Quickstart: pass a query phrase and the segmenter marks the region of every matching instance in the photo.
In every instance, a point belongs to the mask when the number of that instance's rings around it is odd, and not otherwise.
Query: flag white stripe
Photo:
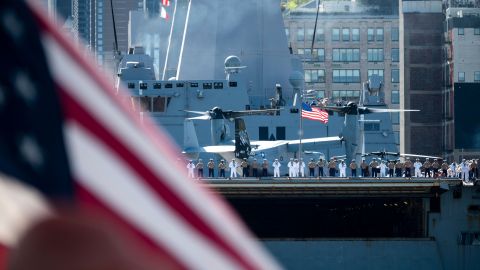
[[[268,265],[270,270],[279,268],[262,249],[252,241],[250,236],[244,231],[242,226],[231,218],[227,221],[224,217],[229,217],[230,213],[210,195],[194,186],[192,182],[184,181],[187,179],[184,168],[177,167],[174,163],[159,152],[155,152],[153,143],[140,132],[138,127],[120,111],[98,85],[90,79],[83,69],[78,66],[68,53],[49,36],[45,35],[43,39],[52,73],[56,80],[67,88],[70,94],[79,102],[100,122],[136,155],[169,185],[181,199],[221,235],[223,239],[230,242],[230,246],[236,247],[236,252],[253,260],[256,265]]]
[[[135,172],[131,171],[127,165],[99,141],[80,126],[74,123],[69,123],[65,128],[67,151],[71,160],[73,173],[82,186],[99,198],[129,223],[133,224],[148,236],[153,239],[163,247],[167,247],[191,269],[236,269],[231,261],[205,239],[188,227],[171,208],[156,197],[148,186],[142,185]]]

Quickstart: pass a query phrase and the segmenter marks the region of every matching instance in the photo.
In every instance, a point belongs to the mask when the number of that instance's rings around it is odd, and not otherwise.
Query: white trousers
[[[340,176],[338,177],[346,177],[346,170],[340,170]]]
[[[194,170],[192,169],[188,169],[188,175],[190,178],[194,178]]]
[[[421,177],[422,176],[421,171],[420,169],[415,169],[415,177]]]
[[[236,169],[231,169],[230,172],[230,177],[232,178],[233,177],[237,177],[237,173]]]
[[[280,169],[278,168],[274,168],[274,177],[280,177]]]

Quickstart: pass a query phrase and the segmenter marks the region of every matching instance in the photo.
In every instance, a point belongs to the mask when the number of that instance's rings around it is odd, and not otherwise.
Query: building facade
[[[96,56],[98,64],[108,69],[113,70],[116,66],[114,58],[115,43],[114,26],[113,21],[115,21],[117,39],[118,47],[118,51],[125,53],[128,47],[128,30],[129,12],[133,10],[143,10],[143,0],[112,0],[114,19],[112,17],[112,12],[110,0],[73,0],[73,28],[77,39],[84,41],[89,48]]]
[[[477,99],[480,93],[480,1],[452,1],[445,6],[444,41],[444,103],[443,118],[445,154],[457,160],[464,158],[478,158],[480,154],[480,119],[478,115]]]
[[[385,102],[389,108],[399,108],[400,100],[400,46],[398,10],[394,8],[381,11],[373,11],[367,7],[358,6],[355,2],[343,1],[324,2],[320,7],[315,37],[313,38],[316,13],[316,0],[294,10],[287,12],[284,17],[285,29],[292,53],[297,54],[302,60],[305,73],[305,89],[314,91],[318,98],[327,98],[331,101],[359,101],[362,83],[368,81],[369,77],[374,74],[379,75],[383,82],[383,90],[385,94]],[[399,113],[391,113],[392,121],[398,144],[399,143],[400,117]],[[313,49],[312,54],[312,42],[314,38]]]

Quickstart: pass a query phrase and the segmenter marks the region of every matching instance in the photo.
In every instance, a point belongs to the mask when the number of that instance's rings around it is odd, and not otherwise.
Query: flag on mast
[[[170,0],[162,0],[162,5],[165,6],[170,6]]]
[[[160,17],[165,19],[168,20],[169,18],[168,12],[167,14],[165,7],[164,9],[163,5],[161,8]]]
[[[316,120],[321,122],[325,124],[328,123],[328,112],[317,107],[310,106],[310,105],[304,102],[302,104],[302,117],[305,118],[312,120]]]

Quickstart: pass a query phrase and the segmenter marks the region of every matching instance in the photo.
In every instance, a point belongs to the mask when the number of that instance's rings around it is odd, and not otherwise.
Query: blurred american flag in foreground
[[[68,241],[61,233],[77,235],[76,241],[84,242],[75,229],[69,230],[72,226],[86,233],[86,238],[102,235],[101,226],[95,227],[97,219],[82,223],[82,218],[61,219],[56,223],[45,223],[22,240],[22,234],[35,222],[56,213],[66,213],[59,209],[67,206],[69,213],[82,209],[113,224],[136,252],[145,250],[150,256],[156,270],[167,266],[178,269],[279,269],[277,263],[262,248],[222,199],[187,178],[185,168],[176,162],[178,152],[166,136],[145,119],[142,125],[118,99],[112,86],[93,65],[91,59],[80,54],[69,40],[57,30],[34,4],[16,0],[5,0],[0,3],[0,31],[2,59],[0,70],[0,117],[2,121],[0,139],[0,269],[3,269],[7,260],[21,260],[26,253],[15,254],[18,243],[24,241],[45,243],[45,247],[32,252],[48,253],[48,245],[53,245],[50,238],[37,237],[35,233],[48,233],[53,230],[54,239]],[[68,243],[75,250],[83,251],[79,245]],[[118,231],[107,227],[106,231]]]

